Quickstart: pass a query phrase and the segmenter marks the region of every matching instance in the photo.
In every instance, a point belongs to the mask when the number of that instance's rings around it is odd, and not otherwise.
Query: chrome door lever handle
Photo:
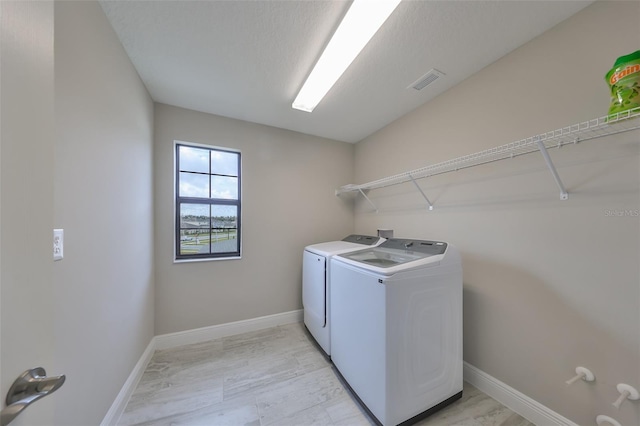
[[[6,426],[25,409],[32,403],[45,396],[49,395],[62,386],[65,380],[65,375],[47,377],[44,368],[37,367],[26,371],[17,378],[9,389],[6,399],[7,406],[0,412],[0,426]]]

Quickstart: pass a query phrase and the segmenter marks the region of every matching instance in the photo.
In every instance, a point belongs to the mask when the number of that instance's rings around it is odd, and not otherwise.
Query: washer
[[[462,271],[460,253],[446,242],[415,240],[390,239],[378,246],[335,256],[331,261],[331,350],[332,362],[368,411],[383,425],[411,424],[462,397]]]
[[[340,241],[326,242],[307,246],[303,253],[303,283],[302,290],[303,296],[304,322],[307,328],[327,356],[331,356],[330,343],[329,307],[328,303],[330,290],[328,269],[331,257],[338,254],[361,249],[365,246],[376,246],[386,240],[379,237],[353,234],[346,237]]]

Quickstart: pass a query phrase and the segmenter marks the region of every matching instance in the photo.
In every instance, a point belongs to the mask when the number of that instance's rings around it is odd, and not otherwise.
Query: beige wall
[[[618,412],[610,405],[617,397],[616,384],[622,382],[640,387],[640,284],[639,257],[640,222],[638,216],[615,217],[611,212],[640,209],[639,136],[638,131],[550,151],[571,198],[560,202],[559,192],[539,153],[420,181],[420,185],[435,205],[435,210],[428,213],[419,193],[409,184],[371,191],[369,195],[380,207],[376,215],[361,198],[356,204],[356,231],[383,228],[394,228],[396,236],[447,240],[463,253],[464,283],[464,360],[581,425],[595,424],[596,414],[607,414],[626,425],[640,424],[640,404],[626,402]],[[355,180],[356,184],[489,148],[606,114],[609,100],[604,77],[617,57],[638,50],[640,6],[639,2],[597,2],[563,23],[466,80],[427,105],[407,115],[356,145]],[[564,383],[579,365],[591,368],[597,379],[594,384],[577,383],[567,389]],[[380,169],[368,168],[370,163],[380,163]]]
[[[155,232],[156,292],[156,334],[163,334],[301,309],[301,260],[303,248],[310,243],[340,238],[354,230],[351,203],[334,197],[334,189],[341,184],[352,180],[353,145],[314,137],[293,132],[164,105],[156,104],[155,127]],[[242,259],[186,263],[173,263],[174,226],[174,194],[173,153],[174,139],[241,150],[243,198],[242,227]]]
[[[56,117],[54,226],[65,229],[65,259],[53,265],[53,297],[48,302],[54,307],[55,351],[56,369],[67,374],[67,384],[55,395],[56,407],[54,425],[87,425],[100,423],[136,363],[153,336],[153,212],[152,195],[153,103],[97,2],[55,2],[55,97]],[[49,250],[51,233],[48,228],[47,236]]]
[[[1,121],[0,130],[0,225],[1,335],[0,394],[3,406],[10,385],[26,369],[42,365],[49,374],[60,373],[53,359],[53,324],[51,320],[54,313],[52,278],[53,183],[54,167],[52,160],[54,148],[54,67],[53,58],[54,10],[52,2],[17,2],[1,1],[0,6],[1,45],[0,62]],[[53,424],[54,397],[40,401],[14,421],[12,425]]]

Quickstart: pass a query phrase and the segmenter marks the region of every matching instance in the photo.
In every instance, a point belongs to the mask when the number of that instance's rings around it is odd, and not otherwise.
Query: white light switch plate
[[[53,260],[55,261],[63,259],[64,251],[64,229],[53,229]]]

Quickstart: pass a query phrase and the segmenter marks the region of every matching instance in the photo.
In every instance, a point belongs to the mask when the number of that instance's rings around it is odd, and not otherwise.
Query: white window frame
[[[174,263],[181,263],[242,259],[242,154],[240,150],[226,147],[184,141],[174,140],[173,149],[174,164],[173,165],[174,187],[173,200],[174,204],[173,208],[174,216]],[[178,170],[178,146],[185,146],[206,149],[213,151],[218,151],[234,153],[238,154],[238,195],[237,200],[216,199],[210,198],[196,201],[200,204],[217,205],[236,205],[238,211],[236,228],[238,243],[238,251],[234,252],[206,254],[198,255],[180,255],[180,217],[179,208],[181,201],[190,201],[188,197],[179,197],[179,178],[180,170]]]

